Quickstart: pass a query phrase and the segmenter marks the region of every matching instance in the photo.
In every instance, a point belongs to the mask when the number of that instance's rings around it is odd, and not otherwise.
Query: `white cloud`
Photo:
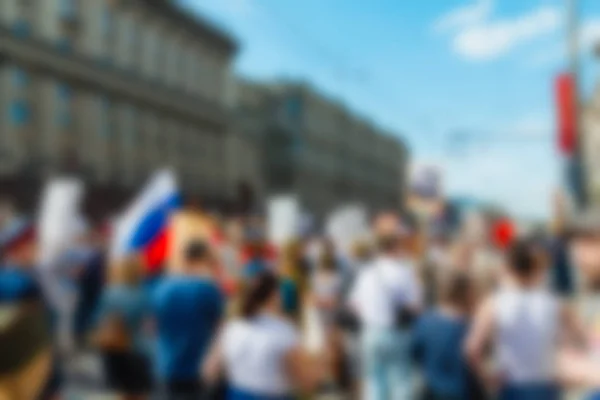
[[[562,22],[561,13],[558,8],[549,6],[541,7],[530,12],[514,18],[492,19],[493,2],[489,0],[480,0],[476,3],[453,11],[443,16],[434,23],[434,29],[437,33],[451,31],[451,46],[455,53],[470,61],[487,61],[495,59],[507,54],[518,47],[557,30]]]
[[[493,10],[494,5],[492,0],[477,0],[477,1],[469,5],[458,8],[449,12],[438,19],[434,24],[434,31],[441,32],[456,28],[464,27],[466,25],[475,24],[487,18]]]
[[[561,25],[561,18],[558,10],[551,8],[543,8],[529,14],[512,20],[508,19],[470,26],[461,31],[453,40],[453,47],[455,51],[468,59],[481,61],[495,59],[508,53],[515,48],[536,38],[555,31]]]

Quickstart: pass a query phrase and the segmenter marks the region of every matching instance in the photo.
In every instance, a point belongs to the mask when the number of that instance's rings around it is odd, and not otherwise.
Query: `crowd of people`
[[[79,353],[93,353],[102,367],[104,390],[122,399],[195,399],[274,400],[330,398],[376,400],[445,400],[474,399],[539,400],[600,398],[600,326],[600,310],[595,291],[600,281],[600,225],[574,229],[568,239],[536,236],[514,237],[500,245],[484,235],[473,239],[459,231],[433,231],[390,212],[374,216],[368,236],[357,238],[349,249],[341,249],[333,238],[305,231],[279,246],[269,242],[261,219],[216,219],[211,237],[192,238],[182,246],[181,265],[165,265],[157,270],[148,271],[138,253],[115,259],[108,257],[109,229],[89,226],[66,256],[59,280],[61,294],[71,303],[67,324],[48,297],[37,255],[35,224],[11,214],[0,223],[0,400],[65,399],[69,366]],[[569,264],[570,274],[577,277],[579,291],[556,289],[556,263]]]

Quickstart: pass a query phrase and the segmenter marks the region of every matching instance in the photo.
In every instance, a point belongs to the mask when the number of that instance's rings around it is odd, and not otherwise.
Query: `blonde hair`
[[[366,260],[370,259],[373,255],[374,251],[373,244],[369,241],[365,239],[357,239],[352,245],[351,249],[351,253],[354,258],[358,260]]]
[[[307,292],[308,288],[308,281],[304,271],[301,270],[301,266],[300,264],[303,258],[303,246],[301,241],[297,239],[293,239],[284,244],[279,262],[279,270],[281,275],[291,278],[297,285],[299,293],[303,294]]]
[[[130,286],[138,285],[143,280],[143,269],[141,257],[138,255],[132,255],[116,260],[115,260],[110,264],[109,271],[109,284],[122,284]]]

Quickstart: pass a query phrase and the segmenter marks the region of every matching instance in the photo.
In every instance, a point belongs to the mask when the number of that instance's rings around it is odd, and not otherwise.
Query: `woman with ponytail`
[[[289,400],[294,398],[294,394],[300,392],[310,392],[318,382],[319,373],[308,362],[304,351],[301,346],[301,338],[298,329],[282,315],[279,280],[273,273],[265,272],[256,277],[249,285],[243,295],[241,307],[241,317],[227,323],[213,347],[204,367],[205,378],[214,381],[224,372],[230,385],[228,400]]]

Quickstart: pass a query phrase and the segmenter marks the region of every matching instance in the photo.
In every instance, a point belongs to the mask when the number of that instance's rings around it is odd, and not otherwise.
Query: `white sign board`
[[[348,253],[356,240],[363,238],[368,234],[368,221],[366,211],[364,207],[357,205],[352,205],[343,207],[332,214],[328,219],[326,228],[327,234],[332,240],[338,250],[344,253]]]
[[[72,332],[72,323],[77,302],[77,292],[73,290],[65,290],[61,268],[67,252],[76,246],[78,237],[85,228],[79,209],[84,190],[82,181],[71,178],[56,178],[47,183],[42,195],[38,225],[39,258],[40,266],[40,282],[44,290],[46,298],[56,311],[56,328],[59,348],[69,351],[73,349],[74,343]]]
[[[424,198],[438,198],[442,193],[442,178],[440,169],[438,167],[431,165],[421,165],[419,166],[415,166],[412,171],[410,181],[410,187],[412,194]]]
[[[268,206],[268,237],[271,242],[279,246],[283,244],[297,236],[301,215],[299,205],[297,199],[293,196],[280,196],[270,199]]]
[[[82,182],[72,178],[56,178],[47,183],[42,196],[38,226],[40,253],[40,262],[42,266],[49,266],[59,259],[69,247],[74,245],[77,236],[81,234],[82,224],[82,218],[79,210],[81,201],[84,191]]]

